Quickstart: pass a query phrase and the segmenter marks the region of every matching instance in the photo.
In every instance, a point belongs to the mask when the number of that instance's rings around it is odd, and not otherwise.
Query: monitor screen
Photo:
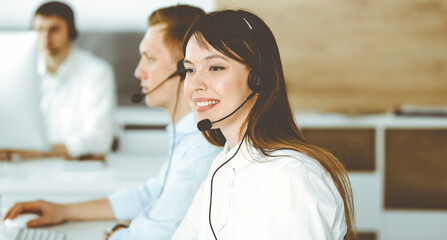
[[[0,149],[22,150],[45,151],[49,150],[49,143],[47,138],[43,120],[40,109],[40,95],[39,78],[37,72],[37,37],[35,33],[30,31],[16,31],[10,32],[0,31],[0,118]]]

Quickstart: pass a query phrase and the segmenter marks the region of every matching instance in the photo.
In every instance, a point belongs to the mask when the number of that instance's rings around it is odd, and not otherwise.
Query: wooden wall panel
[[[349,112],[360,112],[377,111],[393,109],[402,104],[424,104],[447,105],[447,1],[439,0],[301,0],[218,0],[218,8],[245,8],[253,11],[263,18],[271,28],[277,39],[282,57],[289,92],[293,107],[298,110]]]
[[[447,210],[447,130],[431,129],[422,130],[410,129],[393,129],[391,130],[386,130],[385,143],[385,207],[388,209],[438,209]]]
[[[340,160],[348,171],[375,171],[375,129],[339,129],[309,128],[307,129],[302,129],[302,133],[310,143],[321,147],[329,151]]]
[[[376,240],[377,238],[377,234],[373,232],[358,232],[357,235],[357,240]]]

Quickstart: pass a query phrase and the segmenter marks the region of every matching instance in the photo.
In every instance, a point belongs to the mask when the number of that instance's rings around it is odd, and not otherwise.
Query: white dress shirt
[[[285,240],[289,239],[302,240],[324,240],[329,239],[342,240],[347,229],[345,221],[343,201],[337,189],[330,176],[317,161],[301,153],[290,150],[280,150],[273,152],[274,157],[266,157],[244,143],[234,158],[216,173],[213,184],[211,221],[218,240]],[[234,154],[238,146],[228,150],[227,145],[224,150],[214,161],[207,179],[199,190],[186,216],[174,235],[172,239],[177,240],[214,240],[209,223],[210,187],[211,176],[217,168]]]
[[[72,47],[68,57],[60,66],[55,74],[48,72],[45,61],[42,57],[38,61],[38,71],[41,78],[41,108],[45,121],[50,142],[55,143],[64,143],[70,155],[77,157],[84,154],[106,154],[110,148],[113,137],[113,122],[114,118],[113,114],[116,103],[115,87],[113,70],[110,65],[103,60],[86,51]]]

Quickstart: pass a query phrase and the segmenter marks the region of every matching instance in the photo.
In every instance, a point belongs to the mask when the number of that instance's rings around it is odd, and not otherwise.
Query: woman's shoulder
[[[318,161],[311,157],[297,151],[289,150],[279,150],[273,152],[269,159],[272,159],[269,171],[269,180],[272,187],[279,186],[290,186],[302,194],[305,193],[315,201],[323,196],[332,196],[334,199],[333,203],[337,205],[343,204],[337,189],[330,174],[324,169]]]
[[[318,161],[311,157],[295,150],[277,150],[272,152],[271,152],[270,156],[266,157],[266,158],[271,166],[269,166],[271,174],[277,176],[281,179],[299,179],[306,182],[312,182],[314,177],[325,181],[331,176],[327,172],[321,165]]]
[[[312,168],[323,169],[321,165],[318,162],[318,161],[313,158],[312,157],[295,150],[290,150],[287,149],[283,150],[276,150],[269,153],[269,154],[270,155],[265,158],[274,165],[285,167],[288,167],[295,166],[303,168]]]
[[[290,213],[288,221],[300,221],[305,218],[309,225],[313,226],[329,226],[325,231],[328,238],[332,235],[335,240],[335,234],[343,235],[346,230],[344,218],[344,205],[343,200],[336,187],[329,173],[314,158],[299,152],[291,150],[280,150],[272,152],[270,171],[268,175],[265,187],[271,194],[271,200],[275,206],[271,211],[272,216],[277,216],[278,212],[282,212],[286,214]]]

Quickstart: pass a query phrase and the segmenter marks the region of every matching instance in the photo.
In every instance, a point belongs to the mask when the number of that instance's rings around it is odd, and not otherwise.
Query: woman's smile
[[[199,112],[204,112],[209,110],[215,107],[220,101],[216,99],[202,98],[196,98],[192,100],[194,100],[196,107],[196,111]]]

